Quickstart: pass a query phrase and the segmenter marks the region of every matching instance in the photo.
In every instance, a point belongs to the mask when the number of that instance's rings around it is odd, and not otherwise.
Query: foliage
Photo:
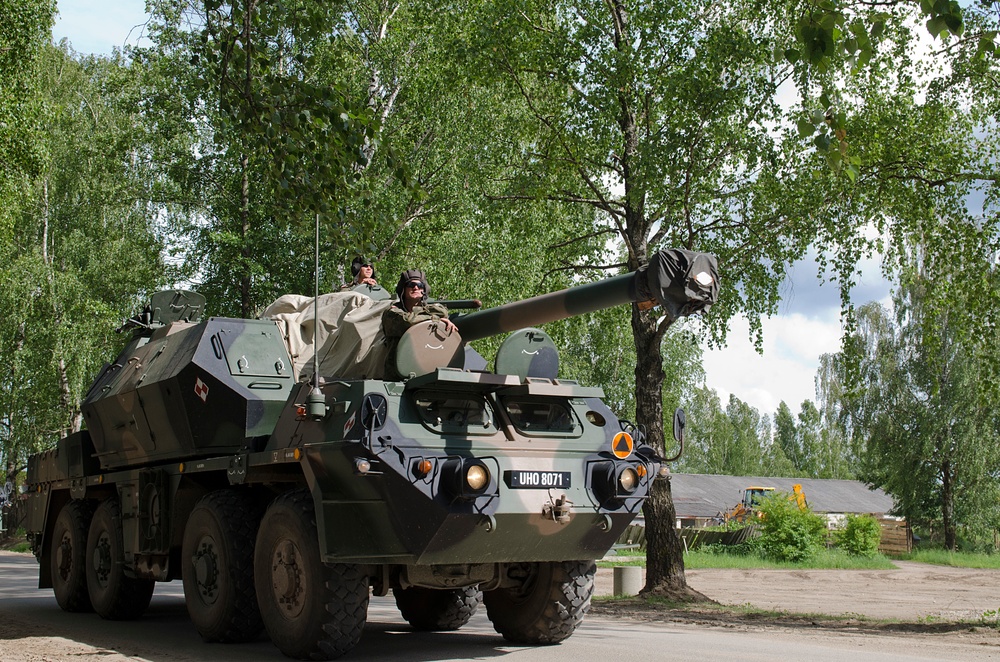
[[[835,537],[838,546],[852,556],[875,557],[879,552],[879,547],[881,540],[881,526],[875,518],[869,515],[847,514],[845,526],[840,530],[835,532]]]
[[[964,338],[963,325],[955,320],[970,309],[964,300],[969,288],[949,286],[947,276],[941,275],[943,282],[918,275],[894,296],[895,315],[876,303],[860,309],[858,333],[846,351],[855,351],[861,379],[844,399],[845,415],[862,457],[861,477],[891,493],[912,527],[939,523],[946,546],[954,550],[962,534],[987,539],[996,526],[998,483],[998,438],[995,413],[995,380],[991,377],[998,358],[993,340]],[[931,303],[940,287],[950,290],[953,305],[941,310]]]
[[[0,382],[0,461],[16,476],[30,453],[52,445],[58,437],[82,427],[80,403],[94,375],[123,341],[113,331],[134,312],[149,291],[154,291],[169,278],[163,250],[167,228],[161,226],[149,187],[155,179],[144,157],[148,143],[136,105],[141,92],[134,72],[117,59],[95,58],[75,59],[67,49],[48,46],[42,51],[36,84],[45,106],[40,145],[48,157],[37,175],[28,180],[7,209],[13,222],[13,239],[0,245],[0,351],[7,361]]]
[[[42,110],[38,88],[38,60],[43,47],[47,43],[55,11],[55,2],[51,0],[0,0],[0,76],[0,163],[5,164],[0,171],[0,223],[4,216],[2,203],[9,187],[17,182],[17,176],[23,174],[32,176],[39,170],[44,159],[44,150],[38,133]]]
[[[149,31],[154,47],[133,52],[146,73],[149,93],[146,111],[172,139],[158,157],[189,209],[187,230],[196,238],[185,256],[212,311],[251,317],[284,292],[312,292],[314,223],[322,224],[325,250],[358,244],[375,219],[360,216],[345,224],[345,206],[355,197],[371,199],[371,192],[359,184],[359,172],[368,164],[367,145],[377,140],[378,121],[362,99],[317,76],[324,47],[340,15],[340,3],[242,1],[224,5],[216,1],[158,0],[150,4],[152,16]]]
[[[896,566],[884,556],[866,557],[849,556],[844,550],[823,548],[809,558],[794,562],[788,561],[777,561],[754,554],[737,554],[723,548],[714,547],[710,550],[703,548],[698,550],[685,552],[685,565],[691,569],[728,568],[733,569],[873,569],[894,569]]]
[[[800,510],[797,504],[785,493],[776,492],[761,499],[758,509],[761,514],[759,544],[763,557],[771,560],[796,562],[810,559],[824,547],[826,527],[824,519],[808,510]]]

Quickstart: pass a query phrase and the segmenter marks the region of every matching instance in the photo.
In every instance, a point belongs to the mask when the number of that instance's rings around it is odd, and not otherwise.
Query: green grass
[[[881,555],[873,558],[852,557],[837,548],[822,551],[810,561],[801,563],[785,563],[769,561],[756,556],[746,556],[690,551],[684,554],[685,569],[894,569],[895,567],[889,559]],[[616,558],[610,557],[598,562],[599,567],[611,567],[625,565],[634,565],[645,566],[645,557],[630,557]]]
[[[899,556],[899,560],[909,560],[931,564],[966,568],[985,569],[1000,569],[1000,553],[995,555],[979,553],[955,552],[939,549],[915,550],[909,554]]]

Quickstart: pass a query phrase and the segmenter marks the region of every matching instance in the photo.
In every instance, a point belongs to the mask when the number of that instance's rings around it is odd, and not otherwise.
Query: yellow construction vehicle
[[[724,514],[724,520],[727,522],[732,521],[743,522],[752,516],[757,516],[756,511],[756,506],[762,498],[775,490],[774,487],[751,486],[744,489],[741,502]]]
[[[757,506],[764,497],[775,491],[776,487],[750,486],[743,490],[742,500],[727,512],[722,513],[723,522],[731,521],[744,522],[751,517],[761,517],[761,513],[757,512]],[[796,502],[800,510],[804,511],[809,507],[801,484],[794,484],[789,500]]]

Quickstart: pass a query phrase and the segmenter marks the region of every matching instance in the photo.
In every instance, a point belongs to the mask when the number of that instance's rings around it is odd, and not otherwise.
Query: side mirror
[[[671,462],[675,461],[681,457],[684,447],[684,429],[686,425],[686,418],[684,410],[678,407],[675,411],[673,417],[673,435],[675,439],[679,444],[679,450],[675,456],[665,459],[664,462]]]

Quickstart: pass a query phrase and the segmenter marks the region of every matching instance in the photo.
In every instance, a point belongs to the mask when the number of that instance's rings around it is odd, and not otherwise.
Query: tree
[[[0,247],[0,307],[0,350],[9,361],[0,379],[0,436],[3,462],[22,467],[28,454],[53,444],[56,439],[82,427],[81,401],[94,375],[122,342],[113,330],[169,277],[162,250],[168,229],[162,226],[149,189],[155,177],[145,158],[147,142],[137,108],[140,88],[134,71],[118,58],[74,58],[68,48],[46,47],[41,51],[36,85],[45,111],[37,138],[39,151],[47,155],[8,212],[13,222],[12,241]]]
[[[801,471],[802,461],[802,450],[794,417],[786,403],[782,400],[775,415],[775,432],[774,439],[777,445],[796,471]]]
[[[919,274],[897,291],[894,297],[895,316],[877,304],[868,304],[860,310],[858,333],[851,348],[860,367],[860,385],[846,393],[844,403],[851,430],[862,453],[861,478],[893,495],[902,513],[914,524],[940,522],[945,547],[955,550],[960,529],[973,536],[983,537],[994,526],[997,513],[998,438],[995,408],[995,386],[988,372],[980,369],[993,361],[979,361],[979,351],[997,352],[992,341],[978,344],[961,342],[961,325],[951,326],[949,314],[924,305],[934,298],[930,290],[947,287],[957,308],[963,307],[962,288],[952,287]]]
[[[21,174],[35,174],[44,156],[38,149],[37,135],[41,109],[37,85],[38,59],[43,46],[47,43],[55,11],[55,3],[51,0],[1,0],[0,13],[4,18],[0,23],[0,119],[0,161],[6,165],[0,173],[0,197],[10,192],[9,187],[18,185],[17,176]]]
[[[359,171],[369,162],[365,147],[375,139],[377,120],[363,101],[318,78],[320,54],[335,29],[341,8],[340,3],[243,1],[225,4],[212,0],[158,0],[151,4],[150,36],[155,47],[134,52],[137,59],[149,68],[151,93],[147,109],[166,131],[190,136],[179,143],[195,145],[186,152],[175,148],[161,160],[169,176],[183,184],[195,244],[185,257],[198,272],[199,288],[215,311],[251,317],[278,296],[289,291],[312,292],[313,277],[313,225],[320,217],[327,255],[335,246],[355,245],[373,220],[358,216],[343,224],[345,209],[352,197],[371,197],[359,184]]]
[[[509,199],[589,206],[594,216],[579,233],[607,232],[618,239],[625,259],[602,267],[635,269],[648,262],[650,251],[668,244],[718,253],[727,285],[708,320],[718,341],[731,314],[744,312],[759,340],[759,316],[774,312],[785,268],[813,242],[820,247],[822,265],[840,285],[846,308],[859,258],[884,248],[890,267],[899,259],[902,238],[938,204],[954,209],[972,181],[992,181],[995,165],[978,155],[970,126],[974,114],[963,113],[955,91],[926,86],[919,64],[909,56],[912,35],[904,26],[910,7],[901,5],[893,15],[852,5],[861,23],[848,22],[827,6],[804,16],[795,3],[729,3],[726,8],[695,2],[635,5],[622,2],[543,3],[526,0],[481,18],[482,45],[493,63],[492,75],[517,89],[540,129],[520,160],[508,165]],[[661,348],[665,332],[674,321],[633,307],[631,322],[636,353],[635,380],[636,418],[656,448],[663,449]],[[680,543],[673,528],[674,516],[668,485],[660,483],[647,502],[647,590],[687,595]],[[795,81],[802,95],[803,107],[785,111],[774,100],[784,81]],[[857,52],[863,53],[865,67],[846,75]],[[803,43],[807,57],[788,57],[790,51]],[[868,225],[878,229],[874,236],[861,231]]]

